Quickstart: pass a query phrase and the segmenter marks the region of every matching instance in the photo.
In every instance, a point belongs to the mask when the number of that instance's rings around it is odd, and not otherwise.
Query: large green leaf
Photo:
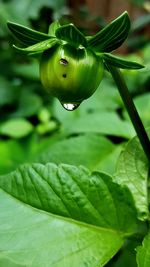
[[[137,137],[134,137],[128,144],[125,149],[120,156],[118,163],[117,170],[115,178],[115,181],[119,183],[120,185],[124,185],[127,186],[132,193],[138,212],[138,214],[139,218],[143,220],[147,218],[148,218],[148,194],[147,190],[148,168],[148,162],[144,152]]]
[[[108,53],[104,53],[102,57],[107,66],[107,63],[116,67],[124,69],[139,69],[144,68],[144,66],[136,62],[133,62],[119,57]]]
[[[16,23],[10,22],[8,22],[7,25],[9,29],[13,34],[19,41],[27,46],[30,46],[42,41],[49,39],[51,37],[47,34],[45,34],[31,29]]]
[[[117,48],[124,42],[128,35],[130,28],[130,20],[127,12],[124,12],[124,13],[114,20],[107,26],[92,37],[88,39],[88,46],[96,52],[110,52],[116,49]]]
[[[62,26],[57,29],[55,33],[57,38],[68,42],[69,43],[74,46],[77,47],[81,45],[85,46],[86,48],[87,44],[86,39],[82,33],[73,25],[75,24],[68,24],[63,26]]]
[[[89,224],[117,231],[124,236],[129,235],[136,230],[136,212],[133,205],[133,201],[130,193],[127,188],[122,188],[117,184],[113,182],[111,177],[103,173],[94,172],[90,174],[89,170],[84,167],[79,167],[63,164],[57,165],[50,163],[44,165],[36,163],[29,165],[23,165],[17,170],[7,175],[0,176],[0,187],[5,191],[21,201],[27,204],[42,210],[65,217]],[[126,224],[126,217],[128,217],[128,224]]]
[[[150,233],[146,236],[145,237],[142,243],[142,246],[138,247],[137,250],[137,261],[138,267],[149,267],[150,265]]]
[[[126,188],[122,188],[113,182],[111,177],[105,174],[96,172],[91,174],[88,169],[67,165],[58,165],[50,164],[44,165],[40,164],[24,165],[14,172],[0,177],[0,187],[6,192],[24,203],[20,203],[2,192],[0,196],[0,265],[2,266],[11,264],[16,267],[16,264],[28,267],[38,267],[49,266],[54,267],[87,266],[91,267],[102,266],[117,252],[123,243],[125,237],[135,232],[137,227],[136,212],[130,192]],[[125,222],[128,217],[128,224]]]
[[[22,204],[3,193],[0,194],[0,262],[1,266],[9,266],[10,263],[14,267],[22,265],[28,267],[40,267],[44,266],[59,267],[70,267],[70,265],[77,267],[87,266],[91,267],[102,266],[117,252],[123,243],[123,237],[132,233],[136,230],[136,214],[130,192],[114,183],[108,175],[100,173],[94,173],[90,174],[88,170],[82,167],[78,168],[74,166],[64,165],[57,166],[53,164],[42,165],[42,164],[23,165],[13,173],[0,177],[0,186],[5,191],[29,206]],[[33,209],[33,207],[49,212],[47,214],[42,211]],[[128,217],[128,224],[125,222]]]
[[[86,224],[73,220],[51,214],[35,209],[16,200],[2,191],[0,191],[0,266],[3,267],[60,267],[84,267],[86,266],[91,267],[104,266],[107,261],[113,256],[123,243],[123,239],[119,233],[110,229],[101,228]]]

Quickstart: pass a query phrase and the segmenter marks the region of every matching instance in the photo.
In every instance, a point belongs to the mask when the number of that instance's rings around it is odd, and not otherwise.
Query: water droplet
[[[62,103],[62,106],[68,111],[72,111],[78,108],[80,104],[81,103]]]

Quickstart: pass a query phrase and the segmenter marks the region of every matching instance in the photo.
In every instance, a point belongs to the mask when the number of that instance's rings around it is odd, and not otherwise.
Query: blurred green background
[[[138,108],[140,114],[146,127],[150,126],[150,95],[149,91],[150,83],[150,6],[149,2],[141,0],[137,1],[92,1],[40,0],[36,1],[24,0],[20,1],[14,0],[0,0],[0,99],[0,174],[7,173],[11,171],[24,162],[46,162],[51,161],[57,163],[67,163],[77,165],[84,165],[92,170],[98,169],[112,174],[115,170],[115,165],[119,154],[127,141],[136,134],[134,131],[114,83],[107,71],[105,73],[105,78],[96,92],[93,96],[82,104],[79,109],[73,112],[68,112],[63,109],[58,100],[54,99],[44,91],[39,79],[39,65],[37,59],[27,57],[17,52],[12,48],[12,44],[17,42],[10,33],[6,25],[7,20],[24,25],[43,32],[47,32],[49,24],[57,18],[63,23],[71,21],[75,23],[85,34],[92,34],[99,30],[111,20],[122,13],[125,9],[129,12],[132,22],[132,26],[129,37],[125,44],[114,53],[120,54],[124,57],[137,61],[145,65],[144,69],[137,71],[123,71],[128,86]]]

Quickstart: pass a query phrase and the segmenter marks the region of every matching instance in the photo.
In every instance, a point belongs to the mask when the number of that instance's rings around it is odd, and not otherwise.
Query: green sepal
[[[89,37],[87,43],[88,43],[88,47],[90,47],[93,51],[98,52],[110,52],[116,49],[121,46],[122,43],[124,42],[128,35],[130,28],[130,19],[127,12],[124,12],[124,13],[114,20],[95,35],[89,39]]]
[[[7,25],[9,29],[16,38],[23,44],[27,46],[33,45],[37,43],[45,40],[51,37],[47,34],[41,33],[41,32],[30,29],[29,28],[16,23],[11,22],[7,22]]]
[[[102,57],[103,57],[104,62],[106,62],[106,66],[108,62],[110,66],[111,65],[112,65],[119,68],[124,69],[139,69],[144,68],[144,66],[136,62],[129,61],[125,59],[121,58],[117,56],[111,55],[113,54],[104,53]]]
[[[81,45],[85,47],[87,46],[87,42],[85,36],[73,25],[75,24],[69,24],[62,26],[57,29],[56,32],[56,37],[59,39],[63,40],[67,42],[71,45],[77,47],[79,47]]]
[[[21,48],[14,45],[12,46],[15,48],[20,51],[24,53],[31,54],[41,53],[46,50],[47,50],[55,45],[59,43],[59,40],[54,37],[50,37],[52,38],[46,40],[33,45],[26,48]]]
[[[60,27],[61,27],[61,26],[58,20],[57,20],[53,22],[52,22],[49,27],[48,34],[51,36],[56,36],[56,34],[55,34],[57,29]]]

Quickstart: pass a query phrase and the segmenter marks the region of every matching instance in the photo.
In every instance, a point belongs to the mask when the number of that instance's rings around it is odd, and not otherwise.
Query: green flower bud
[[[107,69],[112,75],[132,122],[140,142],[147,157],[147,163],[150,162],[150,141],[134,104],[122,75],[118,68],[129,69],[139,69],[143,67],[142,65],[135,62],[126,61],[126,60],[110,54],[110,52],[118,48],[124,41],[127,37],[130,29],[130,20],[127,12],[124,12],[123,14],[93,36],[84,36],[73,24],[69,24],[62,26],[56,21],[50,25],[48,34],[44,34],[20,25],[8,22],[8,27],[20,41],[28,47],[24,48],[19,48],[15,46],[15,48],[25,53],[33,54],[42,53],[40,68],[41,81],[49,93],[58,98],[67,110],[73,110],[85,99],[91,96],[99,85],[103,75],[103,62]],[[41,133],[46,133],[50,131],[55,130],[57,126],[56,122],[48,121],[49,117],[44,119],[37,129]],[[7,122],[6,125],[1,128],[1,132],[6,133],[10,126],[11,122]],[[144,220],[144,215],[148,216],[145,214],[140,217]]]
[[[68,44],[64,44],[60,45],[56,45],[48,50],[44,51],[41,57],[40,67],[40,71],[41,81],[44,87],[49,93],[55,97],[57,97],[64,107],[68,110],[72,110],[78,107],[82,101],[90,97],[95,91],[99,85],[102,79],[103,75],[103,68],[104,70],[102,59],[89,49],[83,47],[75,48]]]
[[[94,35],[92,36],[85,36],[73,23],[66,24],[61,26],[57,20],[50,25],[48,34],[42,33],[12,22],[8,22],[8,27],[18,40],[27,47],[20,48],[14,45],[15,48],[20,51],[27,54],[32,55],[42,54],[40,64],[40,71],[41,81],[46,90],[52,95],[58,98],[64,107],[68,110],[73,110],[78,107],[83,100],[89,98],[95,91],[101,82],[103,74],[104,65],[108,67],[109,65],[124,69],[138,69],[143,67],[142,65],[135,62],[131,62],[120,58],[110,54],[110,52],[118,48],[124,41],[127,37],[130,29],[130,19],[126,11]]]

